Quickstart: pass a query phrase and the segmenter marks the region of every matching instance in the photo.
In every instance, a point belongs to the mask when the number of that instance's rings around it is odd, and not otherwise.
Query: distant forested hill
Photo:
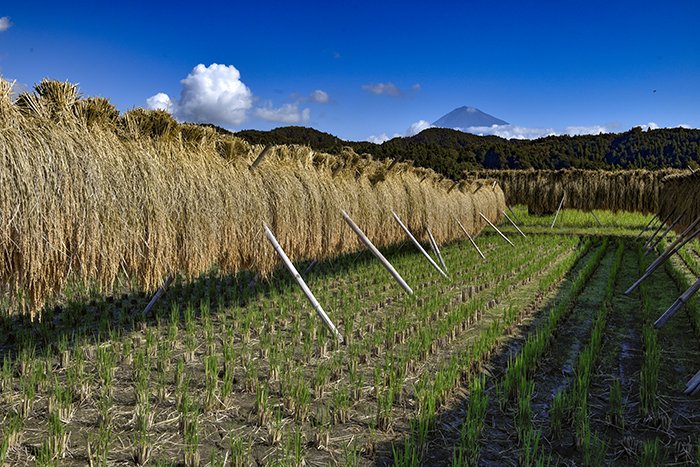
[[[381,145],[367,142],[346,142],[334,136],[311,128],[299,127],[284,127],[268,131],[246,130],[235,134],[251,143],[264,144],[304,144],[323,152],[338,153],[345,146],[349,146],[359,153],[370,153],[377,159],[396,158],[403,160],[414,160],[417,165],[431,168],[451,178],[461,178],[463,171],[484,168],[518,168],[557,169],[570,167],[592,169],[620,169],[643,168],[649,169],[697,167],[700,163],[700,130],[679,128],[643,131],[639,126],[623,133],[575,136],[555,136],[533,140],[508,140],[493,136],[478,136],[451,129],[431,128],[411,137],[395,138],[385,142]]]

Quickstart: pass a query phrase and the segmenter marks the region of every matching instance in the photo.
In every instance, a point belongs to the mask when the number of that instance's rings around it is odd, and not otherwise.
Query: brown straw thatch
[[[491,170],[471,172],[470,176],[495,178],[499,181],[505,194],[507,205],[526,204],[532,214],[546,214],[555,212],[564,194],[566,207],[588,211],[596,209],[650,213],[656,213],[659,208],[659,199],[664,177],[680,172],[676,170],[661,170],[657,171],[639,170],[615,171],[567,169],[563,170]]]
[[[693,173],[689,173],[670,175],[666,177],[662,180],[662,185],[661,194],[659,198],[659,217],[663,219],[668,217],[672,223],[680,215],[679,221],[673,228],[678,232],[683,230],[700,217],[700,170]]]
[[[9,83],[0,80],[0,283],[5,295],[21,296],[25,311],[35,315],[42,304],[56,297],[70,279],[98,286],[107,293],[121,276],[145,290],[153,290],[172,272],[192,279],[216,266],[228,273],[247,268],[268,275],[279,265],[262,232],[263,221],[268,223],[292,260],[322,259],[359,249],[359,242],[338,213],[342,207],[379,247],[404,241],[404,234],[390,216],[393,209],[418,236],[428,224],[438,242],[453,241],[463,236],[453,217],[474,234],[484,226],[479,211],[497,223],[505,206],[503,191],[489,182],[460,183],[457,187],[430,171],[413,169],[409,164],[377,162],[350,152],[341,156],[322,155],[302,146],[276,146],[254,171],[248,167],[263,148],[195,125],[180,125],[164,112],[136,109],[119,116],[107,100],[81,100],[74,85],[43,81],[33,94],[24,94],[12,103]]]

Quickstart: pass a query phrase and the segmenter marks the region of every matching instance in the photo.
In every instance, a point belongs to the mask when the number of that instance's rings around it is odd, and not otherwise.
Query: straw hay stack
[[[689,173],[670,175],[663,179],[661,193],[659,200],[659,218],[664,219],[670,216],[669,223],[674,221],[679,215],[683,214],[678,223],[674,226],[674,230],[680,232],[697,219],[700,215],[700,170],[693,173]]]
[[[647,213],[657,212],[659,205],[659,198],[662,187],[662,178],[680,171],[674,170],[648,171],[644,170],[613,171],[572,169],[564,170],[494,170],[471,172],[471,176],[496,178],[504,190],[507,204],[524,204],[528,206],[531,213],[538,214],[554,213],[565,193],[565,207],[589,211],[595,209],[605,209],[615,211],[633,211]]]
[[[484,227],[479,212],[498,223],[505,201],[500,187],[481,182],[461,183],[457,188],[431,171],[414,169],[409,165],[373,161],[350,152],[339,156],[320,154],[301,146],[276,146],[254,172],[248,167],[263,148],[197,125],[179,125],[165,112],[136,109],[121,115],[104,99],[80,99],[74,85],[43,81],[33,94],[24,94],[12,103],[9,83],[0,80],[0,252],[0,285],[6,295],[23,297],[24,311],[36,315],[40,306],[56,297],[69,279],[98,286],[107,293],[123,275],[140,288],[153,291],[172,272],[192,279],[216,266],[227,273],[249,268],[268,276],[278,265],[278,260],[262,234],[262,224],[267,221],[292,260],[321,259],[357,250],[360,244],[338,213],[343,207],[379,248],[403,241],[405,236],[392,219],[391,210],[395,210],[412,231],[422,237],[424,226],[428,224],[439,243],[460,239],[463,234],[451,217],[459,219],[472,234]]]

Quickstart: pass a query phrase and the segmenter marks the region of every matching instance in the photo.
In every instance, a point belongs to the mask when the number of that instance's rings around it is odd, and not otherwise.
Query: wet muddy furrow
[[[614,251],[610,246],[604,257],[581,294],[576,300],[567,318],[562,322],[557,331],[551,349],[541,361],[533,379],[535,386],[535,392],[532,399],[533,423],[543,434],[543,442],[547,445],[548,408],[554,393],[568,385],[573,377],[575,361],[580,350],[585,346],[595,314],[600,308],[609,271],[614,260]],[[492,388],[489,392],[491,399],[482,438],[486,441],[482,447],[480,465],[518,465],[517,437],[514,426],[512,410],[508,408],[504,414],[499,407],[496,393]]]

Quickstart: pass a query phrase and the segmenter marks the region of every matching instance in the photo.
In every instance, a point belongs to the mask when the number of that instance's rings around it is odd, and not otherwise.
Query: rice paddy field
[[[700,368],[700,307],[693,299],[659,331],[651,325],[700,274],[700,244],[691,241],[630,295],[623,293],[676,236],[672,231],[646,255],[643,246],[653,229],[636,239],[651,215],[563,210],[552,229],[553,216],[530,216],[526,206],[516,206],[513,213],[526,238],[505,220],[499,225],[513,246],[487,226],[475,239],[486,260],[464,239],[440,244],[449,279],[439,274],[409,242],[381,250],[416,293],[408,296],[371,254],[363,250],[318,262],[296,261],[297,268],[342,335],[342,342],[332,337],[286,270],[278,269],[266,279],[246,270],[232,274],[213,269],[190,280],[179,276],[147,315],[143,313],[151,294],[128,292],[107,296],[88,286],[68,282],[57,305],[45,308],[39,321],[25,314],[3,314],[0,324],[0,465],[182,465],[187,466],[466,465],[700,465],[700,397],[683,395],[686,383]]]

